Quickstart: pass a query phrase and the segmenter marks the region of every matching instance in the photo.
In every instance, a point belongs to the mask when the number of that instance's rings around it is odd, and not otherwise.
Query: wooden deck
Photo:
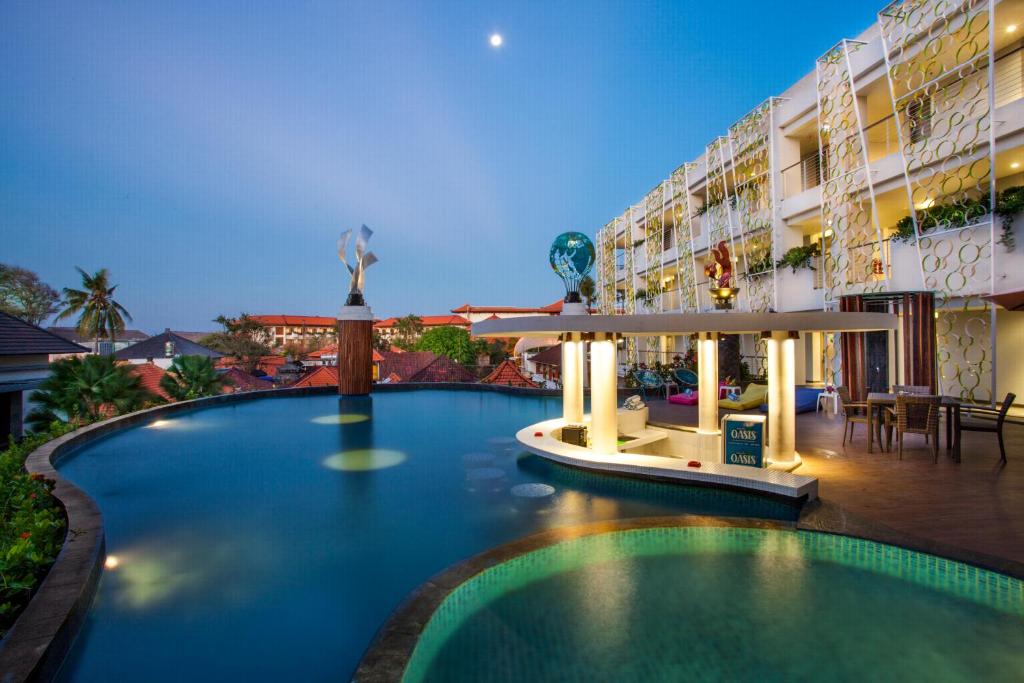
[[[850,513],[918,539],[1024,565],[1024,426],[1007,424],[1004,433],[1009,464],[1000,467],[998,446],[994,434],[964,433],[961,464],[946,456],[943,425],[939,462],[935,464],[922,436],[907,435],[903,462],[892,452],[867,453],[866,427],[857,424],[853,441],[842,447],[842,417],[808,412],[797,416],[797,449],[805,463],[795,472],[818,477],[821,502],[836,505]],[[651,422],[693,426],[698,421],[695,407],[676,406],[654,398],[649,402]]]

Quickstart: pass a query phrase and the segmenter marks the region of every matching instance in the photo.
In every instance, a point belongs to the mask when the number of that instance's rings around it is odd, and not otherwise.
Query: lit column
[[[617,353],[615,337],[610,334],[598,334],[590,345],[591,373],[591,420],[590,433],[592,449],[596,452],[609,454],[617,452]]]
[[[766,338],[767,354],[768,409],[768,439],[767,458],[773,462],[792,462],[796,459],[795,442],[795,384],[794,333],[774,331]]]
[[[698,434],[719,434],[718,407],[719,394],[718,365],[718,333],[701,333],[699,337],[698,354],[698,391],[699,413]]]
[[[580,423],[583,419],[584,393],[583,381],[584,373],[584,343],[580,338],[580,333],[563,334],[562,349],[563,418],[568,423]]]

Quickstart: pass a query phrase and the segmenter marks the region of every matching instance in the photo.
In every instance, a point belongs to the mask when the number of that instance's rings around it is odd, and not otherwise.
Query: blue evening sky
[[[552,237],[568,229],[593,234],[751,108],[811,71],[817,57],[843,37],[853,37],[870,24],[884,2],[799,0],[772,2],[276,2],[55,2],[7,0],[0,5],[0,261],[33,269],[56,288],[77,284],[73,267],[108,267],[140,329],[214,329],[211,319],[221,313],[334,314],[348,285],[334,248],[339,231],[365,223],[376,231],[371,245],[382,260],[368,272],[367,298],[377,315],[439,314],[463,303],[542,306],[561,297],[561,285],[546,263]],[[495,30],[506,38],[499,51],[487,43]]]

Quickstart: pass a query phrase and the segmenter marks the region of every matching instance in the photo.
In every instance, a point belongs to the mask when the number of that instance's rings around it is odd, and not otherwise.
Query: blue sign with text
[[[722,421],[723,445],[723,462],[727,464],[757,467],[766,467],[767,463],[764,456],[764,446],[765,418],[761,416],[738,415],[724,417]]]

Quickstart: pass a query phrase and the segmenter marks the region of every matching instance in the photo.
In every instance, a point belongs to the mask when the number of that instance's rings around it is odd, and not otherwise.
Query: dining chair
[[[856,423],[868,424],[868,407],[866,402],[853,402],[848,388],[844,386],[840,386],[835,389],[839,395],[844,415],[844,432],[842,444],[845,446],[847,439],[847,432],[849,432],[849,437],[852,443],[853,428]]]
[[[994,421],[990,419],[983,420],[967,419],[961,418],[959,425],[959,432],[969,431],[995,433],[997,437],[1001,456],[1001,461],[1004,465],[1007,461],[1002,431],[1007,413],[1016,398],[1015,394],[1011,392],[1006,395],[999,409],[970,407],[971,414],[978,413],[995,417]],[[961,436],[958,434],[958,441]]]
[[[891,450],[892,438],[894,426],[897,434],[899,457],[901,461],[903,455],[904,435],[910,433],[926,435],[926,444],[930,443],[935,464],[938,459],[938,426],[941,397],[933,395],[899,394],[894,407],[885,409],[885,424],[887,448]]]

